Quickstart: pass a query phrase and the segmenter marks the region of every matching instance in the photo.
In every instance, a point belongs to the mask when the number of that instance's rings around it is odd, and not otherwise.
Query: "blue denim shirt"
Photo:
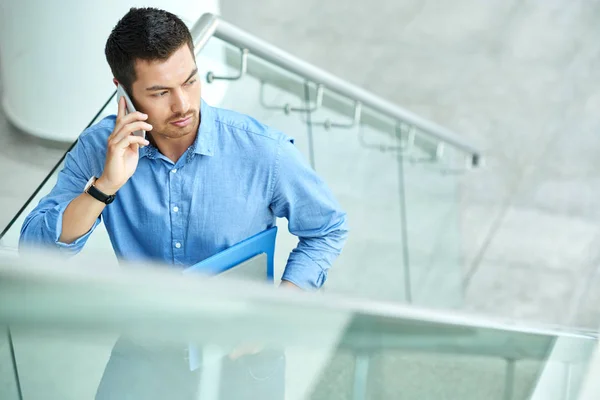
[[[196,140],[175,164],[163,155],[152,145],[140,149],[140,160],[135,174],[119,191],[114,202],[106,207],[89,232],[71,244],[59,243],[63,213],[70,202],[81,194],[90,177],[102,175],[105,160],[107,139],[115,126],[116,116],[107,117],[82,133],[76,146],[68,155],[55,187],[27,217],[21,230],[20,244],[51,245],[70,253],[79,252],[96,226],[103,220],[117,256],[126,261],[156,261],[184,267],[196,263],[240,241],[275,225],[276,217],[287,217],[290,232],[299,237],[299,244],[291,253],[282,278],[306,289],[316,289],[323,285],[329,268],[341,251],[347,236],[346,216],[324,182],[309,166],[295,147],[291,138],[247,116],[231,111],[212,107],[201,101],[201,121]]]

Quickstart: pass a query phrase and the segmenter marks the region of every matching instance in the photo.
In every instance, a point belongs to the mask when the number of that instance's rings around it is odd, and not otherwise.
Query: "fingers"
[[[109,139],[111,139],[118,135],[124,127],[128,126],[127,125],[137,121],[145,121],[148,117],[148,115],[137,111],[132,113],[118,117],[116,121],[114,130]],[[120,101],[124,102],[124,98]],[[151,130],[152,128],[146,129]],[[135,129],[131,131],[132,133]]]
[[[114,142],[109,146],[116,150],[121,150],[126,148],[133,144],[135,144],[141,146],[145,146],[149,144],[149,142],[145,139],[141,137],[137,136],[130,135],[121,139],[120,141]]]
[[[124,97],[122,96],[121,96],[118,101],[118,106],[117,121],[126,115],[125,108],[126,110],[126,102]]]
[[[133,122],[126,125],[122,127],[120,131],[116,131],[109,137],[108,141],[109,145],[120,141],[125,137],[129,136],[132,133],[139,130],[150,131],[154,128],[149,124],[143,121],[136,121],[138,122]]]

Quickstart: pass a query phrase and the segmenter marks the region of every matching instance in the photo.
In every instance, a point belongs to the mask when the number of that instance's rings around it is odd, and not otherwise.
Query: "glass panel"
[[[218,77],[227,77],[236,76],[240,73],[241,55],[240,50],[219,39],[212,37],[197,57],[199,73],[203,80],[202,97],[211,105],[233,110],[250,116],[292,137],[296,146],[307,160],[311,159],[309,138],[306,125],[297,112],[286,113],[283,107],[287,104],[293,107],[301,107],[305,106],[304,81],[299,77],[273,65],[268,64],[250,53],[247,58],[247,74],[236,80],[216,79],[210,83],[206,77],[209,72]],[[290,253],[297,245],[298,239],[288,232],[287,220],[278,218],[277,223],[279,227],[275,257],[275,277],[280,279]]]
[[[383,353],[378,353],[369,358],[370,369],[365,381],[365,399],[427,399],[478,400],[482,399],[503,400],[510,397],[505,397],[507,361],[497,358],[448,354],[434,354],[418,351],[390,351]],[[354,370],[360,359],[347,352],[336,354],[336,358],[328,367],[331,376],[321,380],[311,399],[324,399],[334,398],[339,387],[346,389],[342,398],[352,398],[354,387],[351,382],[357,378]],[[529,399],[528,394],[535,382],[540,362],[522,361],[518,365],[515,375],[513,394],[512,399]],[[338,384],[338,389],[326,381],[336,379],[348,382],[344,385]]]
[[[578,376],[582,378],[580,382],[578,382],[578,386],[580,397],[572,397],[581,400],[594,400],[600,397],[600,382],[598,379],[598,375],[600,372],[600,352],[598,352],[598,348],[596,348],[593,355],[590,360],[587,369],[580,368]]]
[[[325,289],[385,300],[404,301],[433,306],[453,307],[460,305],[462,298],[461,266],[456,193],[457,186],[456,167],[463,168],[460,158],[464,155],[448,147],[443,149],[443,158],[438,159],[438,143],[429,141],[422,132],[415,131],[415,146],[410,146],[411,128],[365,107],[360,112],[360,124],[353,124],[356,104],[324,89],[323,107],[316,107],[318,97],[316,85],[258,59],[250,54],[248,58],[248,73],[236,81],[218,80],[204,87],[204,96],[210,98],[210,91],[221,91],[218,105],[244,112],[294,137],[298,146],[313,167],[325,180],[348,214],[351,232],[343,253],[332,269]],[[241,61],[240,50],[212,37],[204,51],[213,56],[201,73],[212,70],[217,76],[237,76]],[[280,221],[276,263],[278,275],[282,273],[288,255],[298,240],[287,233],[286,220]],[[285,104],[314,110],[310,112],[284,112]],[[220,54],[223,61],[216,64],[214,54]]]
[[[323,294],[319,296],[278,290],[264,286],[225,280],[209,281],[180,276],[171,270],[156,271],[152,269],[95,273],[100,263],[91,261],[86,268],[62,261],[58,264],[46,256],[47,268],[32,268],[21,263],[12,269],[0,266],[0,324],[10,324],[13,330],[24,396],[68,399],[91,398],[99,385],[116,339],[120,337],[109,371],[114,373],[103,381],[118,399],[118,391],[133,388],[160,393],[162,383],[173,383],[162,398],[175,398],[184,388],[199,389],[204,400],[217,391],[280,390],[284,386],[287,399],[365,398],[528,399],[541,392],[540,383],[549,366],[556,365],[572,370],[585,370],[595,346],[594,338],[583,334],[536,331],[515,327],[508,328],[463,316],[443,317],[428,311],[365,301],[358,303]],[[188,374],[187,344],[192,340],[204,351],[199,357],[203,364],[196,374]],[[240,343],[267,349],[253,357],[246,355],[234,361],[230,358]],[[576,373],[556,378],[576,394],[580,378]]]
[[[400,145],[395,134],[393,121],[364,108],[361,112],[361,122],[377,119],[378,128],[366,123],[352,124],[355,104],[326,91],[324,106],[310,114],[309,124],[314,140],[315,169],[324,178],[347,213],[351,231],[345,249],[331,272],[327,289],[378,299],[401,301],[407,300],[405,273],[405,249],[403,245],[402,186],[396,147]],[[313,100],[316,94],[313,87],[310,94]]]
[[[547,361],[539,376],[536,387],[532,391],[531,400],[550,400],[577,399],[583,385],[587,373],[593,370],[593,363],[592,358],[595,352],[596,347],[596,343],[588,341],[582,342],[569,337],[561,337],[557,338]],[[597,336],[593,332],[591,336]]]
[[[465,168],[464,154],[446,146],[439,148],[438,154],[440,158],[435,158],[438,142],[428,142],[424,135],[418,135],[421,140],[420,146],[416,146],[403,158],[402,169],[404,184],[404,198],[406,210],[406,223],[408,258],[413,303],[423,305],[448,308],[460,306],[463,298],[462,281],[461,245],[459,231],[457,188],[461,170]]]
[[[268,335],[261,336],[260,345],[265,346],[273,356],[273,369],[278,363],[278,350],[282,348],[285,355],[285,372],[282,376],[288,396],[299,399],[351,398],[364,379],[366,398],[396,398],[499,399],[505,399],[505,391],[513,391],[513,399],[528,399],[536,389],[538,378],[550,364],[545,363],[543,355],[551,350],[554,341],[537,337],[532,340],[542,342],[546,349],[540,358],[512,361],[502,358],[502,352],[497,356],[489,355],[475,344],[472,348],[454,349],[446,334],[440,333],[427,343],[417,344],[415,340],[399,337],[398,344],[374,346],[370,349],[362,349],[356,342],[351,328],[347,328],[339,345],[328,348],[323,344],[309,346],[305,343],[280,346],[280,340]],[[186,341],[175,336],[171,338],[149,338],[144,335],[116,335],[94,333],[89,329],[75,330],[47,329],[16,329],[14,334],[24,398],[41,398],[43,393],[49,398],[73,399],[92,398],[100,383],[114,346],[119,338],[119,346],[132,348],[134,354],[138,347],[153,349],[151,355],[144,354],[139,357],[160,357],[149,361],[164,362],[168,369],[178,367],[178,372],[187,374]],[[220,364],[222,369],[230,367],[225,359],[236,346],[216,340],[202,339],[198,345],[205,352],[200,357],[204,363]],[[230,341],[247,342],[247,337],[243,332],[253,329],[245,324],[236,324],[237,335],[231,335],[220,323],[211,335],[225,335]],[[219,379],[226,379],[217,387],[234,387],[244,384],[238,376],[221,374]],[[565,362],[553,363],[566,370],[586,366],[586,358],[570,364]],[[375,325],[360,341],[376,341],[380,334]],[[280,316],[268,324],[273,327],[284,325],[288,322]],[[356,369],[362,358],[366,360],[367,368],[364,376]],[[320,328],[319,335],[337,337],[340,333]],[[579,388],[579,380],[571,379],[571,392]],[[507,342],[500,336],[496,345],[501,348]],[[141,378],[133,382],[144,386],[149,380]],[[174,395],[183,386],[172,386],[170,394]],[[166,364],[174,356],[180,357],[176,363]],[[516,337],[521,342],[529,343],[526,337]],[[578,343],[592,350],[592,344]],[[204,376],[219,376],[207,371]],[[9,365],[3,365],[1,370],[6,370]],[[566,374],[559,378],[566,380]]]
[[[49,193],[56,183],[59,173],[63,167],[63,161],[54,172],[43,186],[24,211],[10,228],[6,232],[4,236],[0,238],[0,253],[16,255],[16,250],[18,246],[21,227],[26,217],[37,205],[41,199]],[[105,254],[109,256],[113,255],[112,247],[107,233],[103,224],[100,224],[88,241],[82,253],[91,254]],[[92,123],[92,125],[97,123],[107,116],[117,114],[117,104],[113,97],[99,113]],[[112,257],[111,261],[116,264],[116,258]]]
[[[115,335],[101,334],[95,334],[90,331],[84,334],[80,333],[76,330],[52,329],[25,329],[13,328],[13,335],[15,351],[18,362],[20,380],[24,399],[93,399],[101,376],[116,338]]]

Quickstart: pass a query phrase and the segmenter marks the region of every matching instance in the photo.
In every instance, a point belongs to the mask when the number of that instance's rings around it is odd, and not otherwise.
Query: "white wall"
[[[180,16],[190,26],[205,12],[219,13],[219,0],[198,1],[188,0],[169,0],[127,1],[107,0],[101,3],[73,0],[62,0],[59,5],[48,6],[46,2],[38,0],[3,1],[0,7],[0,61],[1,79],[5,86],[2,101],[5,114],[12,123],[27,133],[47,139],[72,142],[114,91],[111,72],[104,56],[104,46],[109,34],[120,18],[132,7],[148,6],[162,8]]]

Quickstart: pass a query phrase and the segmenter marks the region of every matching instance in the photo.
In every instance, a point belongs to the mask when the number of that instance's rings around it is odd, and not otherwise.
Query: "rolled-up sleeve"
[[[81,194],[92,173],[88,159],[89,155],[84,142],[80,140],[71,152],[67,154],[63,168],[59,173],[57,183],[48,195],[41,199],[39,203],[26,218],[21,229],[19,245],[20,249],[33,246],[38,246],[58,248],[62,252],[69,254],[75,254],[81,251],[90,235],[100,222],[100,216],[95,222],[92,228],[84,235],[73,242],[68,244],[59,241],[62,231],[63,214],[70,202]]]
[[[316,290],[325,283],[328,271],[335,259],[340,255],[348,234],[346,215],[325,183],[308,164],[289,138],[279,142],[275,164],[271,208],[276,216],[288,218],[289,232],[299,237],[299,244],[290,255],[282,279],[290,282],[306,290]]]

